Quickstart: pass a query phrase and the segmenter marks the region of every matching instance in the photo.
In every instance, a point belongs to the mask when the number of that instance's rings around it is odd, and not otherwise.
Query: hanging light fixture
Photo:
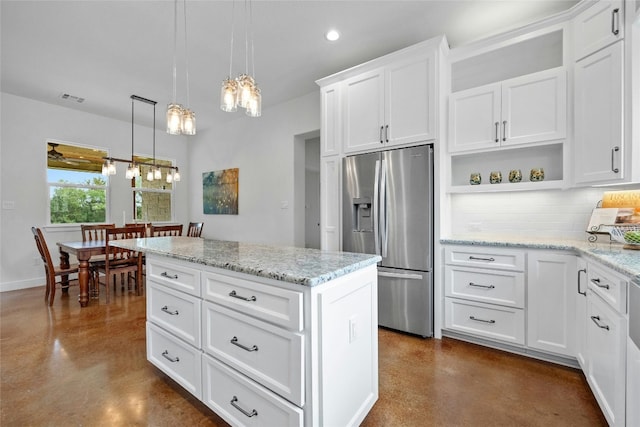
[[[221,93],[221,109],[226,112],[236,112],[238,106],[245,108],[247,115],[251,117],[260,117],[261,113],[261,94],[254,77],[249,74],[249,30],[251,30],[251,58],[252,72],[255,77],[254,44],[252,17],[252,5],[250,0],[245,0],[245,72],[241,74],[236,78],[232,79],[233,56],[235,21],[234,17],[235,5],[235,0],[232,7],[232,24],[230,48],[230,64],[228,77],[222,82]],[[247,2],[250,4],[247,10]]]
[[[102,168],[102,175],[116,175],[116,169],[115,162],[127,163],[128,165],[125,175],[126,179],[133,179],[141,176],[140,165],[149,166],[147,177],[148,181],[160,180],[162,177],[162,169],[164,168],[169,170],[166,177],[168,183],[181,181],[177,166],[157,165],[155,155],[156,125],[156,106],[157,102],[155,101],[140,97],[136,95],[131,95],[132,104],[131,111],[131,159],[123,159],[111,157],[103,157],[104,161]],[[139,101],[153,105],[153,155],[152,162],[136,162],[134,155],[134,101]]]
[[[173,96],[172,101],[167,108],[167,133],[174,135],[178,135],[183,134],[188,135],[192,135],[196,134],[196,122],[195,113],[189,108],[189,85],[188,62],[187,35],[187,27],[186,0],[183,0],[184,32],[185,67],[187,100],[186,107],[184,107],[176,101],[177,97],[177,17],[177,0],[174,0],[174,39],[173,62]]]

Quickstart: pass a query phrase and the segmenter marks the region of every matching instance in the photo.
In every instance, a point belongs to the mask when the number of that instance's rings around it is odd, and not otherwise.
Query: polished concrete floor
[[[145,299],[131,294],[117,295],[108,306],[103,299],[90,301],[90,306],[81,310],[77,301],[77,287],[68,295],[57,293],[54,305],[50,308],[43,302],[44,288],[0,293],[0,401],[2,426],[220,426],[228,425],[145,360]],[[606,424],[582,374],[578,371],[450,339],[428,340],[381,329],[379,337],[380,398],[363,423],[365,427],[398,426],[597,426]]]

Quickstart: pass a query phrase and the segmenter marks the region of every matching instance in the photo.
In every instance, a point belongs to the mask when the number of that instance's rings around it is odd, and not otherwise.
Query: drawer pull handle
[[[488,289],[493,289],[496,287],[493,285],[486,285],[478,284],[471,282],[469,282],[469,286],[481,288]]]
[[[612,34],[617,36],[619,33],[618,23],[619,17],[619,8],[617,8],[612,11],[611,16],[611,30]]]
[[[170,275],[166,272],[162,272],[160,275],[163,277],[176,280],[178,279],[178,275]]]
[[[591,279],[591,282],[597,286],[604,289],[610,289],[610,286],[607,284],[604,285],[600,284],[600,279],[598,278],[594,279]]]
[[[164,312],[170,315],[179,315],[179,314],[178,310],[172,311],[171,312],[168,308],[168,306],[164,306],[160,309]]]
[[[495,142],[498,143],[499,141],[499,122],[495,122]]]
[[[162,356],[168,360],[173,363],[178,362],[179,362],[179,357],[172,358],[169,354],[168,350],[165,350],[162,354]]]
[[[493,262],[496,260],[492,257],[488,258],[484,258],[480,257],[469,256],[469,260],[479,260],[484,261]]]
[[[237,404],[238,398],[234,395],[232,399],[230,402],[232,406],[244,414],[245,416],[250,417],[257,416],[258,412],[254,409],[250,412],[249,412],[245,410]]]
[[[495,324],[497,322],[494,320],[487,320],[476,318],[473,316],[469,316],[470,319],[475,321],[480,322],[491,324]]]
[[[251,346],[253,347],[248,347],[238,342],[238,340],[236,336],[234,336],[230,341],[230,343],[239,347],[249,352],[258,351],[258,347],[255,345]]]
[[[255,296],[247,297],[242,296],[237,294],[235,290],[234,290],[229,293],[229,296],[246,301],[256,301],[256,297]]]
[[[592,321],[600,328],[608,330],[610,330],[610,327],[607,325],[602,324],[599,316],[591,316]]]

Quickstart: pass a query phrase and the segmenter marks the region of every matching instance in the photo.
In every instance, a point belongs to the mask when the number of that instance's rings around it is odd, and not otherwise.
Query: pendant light
[[[172,101],[167,108],[167,133],[174,135],[196,135],[196,122],[195,113],[190,109],[189,102],[189,78],[188,71],[187,26],[186,0],[183,0],[184,34],[185,67],[187,100],[186,107],[184,107],[176,101],[177,97],[177,20],[178,11],[177,0],[174,0],[174,39],[173,62],[173,96]]]
[[[253,117],[259,117],[261,114],[261,94],[254,77],[249,74],[249,30],[251,30],[251,56],[252,72],[255,76],[254,45],[253,29],[252,20],[252,7],[251,0],[245,0],[245,72],[241,74],[236,78],[232,79],[234,37],[235,25],[235,1],[233,1],[232,10],[232,23],[230,49],[230,59],[229,76],[222,82],[221,93],[221,109],[226,112],[235,112],[239,106],[245,109],[248,116]],[[247,9],[247,2],[249,6]]]

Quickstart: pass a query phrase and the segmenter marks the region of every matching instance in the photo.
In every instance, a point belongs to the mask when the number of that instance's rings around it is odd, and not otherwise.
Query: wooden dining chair
[[[201,237],[203,226],[203,222],[190,222],[188,226],[187,232],[187,236],[192,237]]]
[[[183,225],[179,224],[177,225],[151,225],[150,230],[149,237],[157,237],[178,236],[182,236]]]
[[[78,272],[78,264],[73,264],[66,268],[62,268],[57,265],[54,265],[47,245],[43,234],[40,228],[32,227],[31,229],[40,255],[44,264],[46,280],[45,301],[48,301],[49,306],[53,305],[55,294],[56,286],[59,282],[63,290],[68,289],[70,283],[77,284],[77,279],[71,280],[68,279],[68,275]],[[60,277],[60,281],[56,282],[58,277]]]
[[[140,252],[117,247],[112,245],[113,240],[118,240],[140,238],[144,238],[146,234],[146,228],[144,224],[135,226],[107,228],[105,237],[105,257],[104,264],[97,267],[97,272],[104,274],[105,278],[106,298],[106,302],[110,303],[110,288],[111,282],[113,279],[114,294],[116,289],[116,275],[121,274],[121,291],[124,291],[124,278],[125,272],[129,290],[131,285],[132,273],[135,280],[135,285],[136,295],[141,295],[142,290],[143,262],[143,254]]]
[[[106,241],[106,229],[115,228],[115,223],[109,224],[81,224],[82,242],[90,241]],[[91,293],[96,299],[99,295],[98,273],[97,270],[104,265],[105,254],[92,257],[89,261],[89,269],[91,288]]]

